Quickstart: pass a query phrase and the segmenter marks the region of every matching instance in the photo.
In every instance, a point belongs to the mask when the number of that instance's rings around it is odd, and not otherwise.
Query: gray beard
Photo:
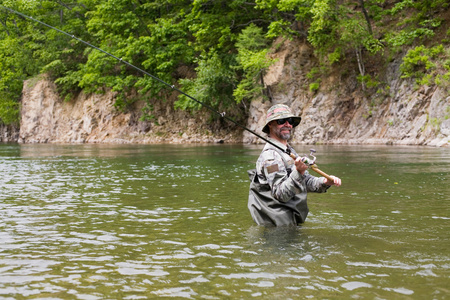
[[[284,128],[280,128],[280,131],[278,133],[278,137],[282,139],[282,140],[286,140],[286,141],[290,139],[291,135],[291,133],[282,134],[281,131]]]
[[[291,135],[292,134],[289,133],[285,134],[280,134],[280,138],[287,141],[288,140],[290,139]]]

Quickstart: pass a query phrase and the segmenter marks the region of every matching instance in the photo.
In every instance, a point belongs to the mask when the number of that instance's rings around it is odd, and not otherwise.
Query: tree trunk
[[[363,13],[367,23],[368,30],[371,36],[372,35],[373,35],[372,27],[371,26],[370,19],[364,5],[364,0],[359,0],[360,6],[361,4],[361,9]]]
[[[365,90],[365,85],[364,81],[365,69],[363,60],[362,56],[362,52],[360,47],[356,48],[355,49],[356,54],[359,70],[362,77],[361,84],[362,82],[362,89]]]

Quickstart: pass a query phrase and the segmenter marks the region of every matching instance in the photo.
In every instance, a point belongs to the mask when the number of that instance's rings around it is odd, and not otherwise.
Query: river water
[[[198,146],[188,145],[28,145],[0,144],[0,299],[7,299],[254,299],[450,299],[450,256],[449,252],[450,196],[450,150],[446,148],[345,146],[317,146],[318,166],[326,172],[341,177],[343,184],[340,188],[332,187],[326,194],[310,194],[308,198],[310,213],[306,222],[300,227],[264,228],[254,224],[247,210],[248,181],[247,170],[252,168],[263,146],[221,145]],[[309,153],[309,146],[297,146],[298,153]]]

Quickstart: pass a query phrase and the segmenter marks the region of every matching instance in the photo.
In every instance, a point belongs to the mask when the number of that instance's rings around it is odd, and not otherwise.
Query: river
[[[450,299],[449,211],[450,193],[450,152],[448,148],[369,146],[315,146],[318,165],[323,171],[341,177],[343,184],[340,188],[332,187],[326,194],[310,194],[308,198],[310,213],[302,227],[264,228],[254,224],[247,209],[249,179],[245,171],[252,168],[261,150],[262,145],[32,145],[0,144],[0,299],[11,299],[216,299]],[[309,153],[310,146],[296,146],[298,153]]]

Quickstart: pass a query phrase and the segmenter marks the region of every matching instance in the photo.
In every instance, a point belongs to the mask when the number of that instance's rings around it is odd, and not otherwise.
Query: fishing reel
[[[306,155],[301,158],[301,161],[305,164],[309,166],[311,166],[315,165],[316,160],[316,156],[314,156],[314,153],[316,153],[316,150],[314,149],[310,149],[310,153],[309,156],[311,157],[307,157]]]

